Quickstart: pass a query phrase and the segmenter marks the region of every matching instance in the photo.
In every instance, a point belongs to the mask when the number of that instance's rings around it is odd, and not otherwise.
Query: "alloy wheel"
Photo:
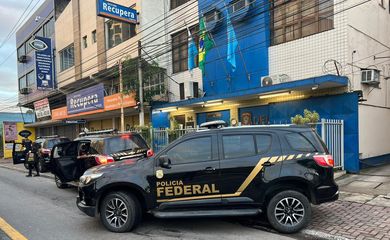
[[[124,201],[119,198],[112,198],[107,204],[105,210],[105,216],[108,223],[113,227],[117,228],[121,228],[128,220],[128,209]]]
[[[287,226],[295,226],[299,224],[303,219],[305,215],[305,210],[303,205],[301,201],[293,197],[286,197],[288,198],[284,198],[277,203],[274,211],[275,217],[280,224]]]

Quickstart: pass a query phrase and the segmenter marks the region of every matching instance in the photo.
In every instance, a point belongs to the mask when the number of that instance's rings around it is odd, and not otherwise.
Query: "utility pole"
[[[120,111],[121,117],[120,115],[121,121],[120,131],[123,132],[125,131],[124,113],[123,98],[123,88],[122,65],[122,59],[120,59],[119,62],[119,88],[121,99],[121,106]]]
[[[145,125],[144,112],[143,90],[143,83],[142,64],[142,56],[141,58],[142,52],[142,47],[140,39],[138,42],[138,70],[139,88],[139,103],[140,101],[139,108],[139,124],[141,127]]]

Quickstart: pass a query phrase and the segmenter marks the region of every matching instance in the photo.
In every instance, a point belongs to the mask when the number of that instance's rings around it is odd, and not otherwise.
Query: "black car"
[[[269,127],[242,127],[202,130],[185,136],[171,144],[151,159],[118,162],[90,169],[80,178],[79,193],[77,200],[78,208],[89,216],[99,215],[104,226],[109,230],[115,232],[131,231],[140,221],[145,212],[160,218],[205,217],[218,216],[255,216],[261,213],[266,214],[272,226],[279,231],[285,233],[297,232],[309,223],[311,216],[311,205],[338,200],[338,188],[333,177],[333,160],[326,147],[315,131],[310,128],[293,126],[271,126]]]
[[[70,142],[70,139],[65,137],[57,136],[59,135],[55,135],[53,136],[44,136],[38,137],[36,141],[35,140],[35,145],[37,149],[35,149],[37,160],[38,158],[38,171],[41,172],[45,172],[49,170],[50,164],[50,157],[51,151],[54,146],[55,145],[61,143]]]
[[[66,187],[68,183],[77,182],[86,170],[94,166],[103,165],[116,161],[149,157],[154,155],[143,138],[137,133],[119,133],[114,130],[109,130],[105,131],[99,131],[79,134],[81,136],[73,141],[59,144],[54,147],[51,154],[51,171],[55,176],[55,180],[57,187],[62,188]]]

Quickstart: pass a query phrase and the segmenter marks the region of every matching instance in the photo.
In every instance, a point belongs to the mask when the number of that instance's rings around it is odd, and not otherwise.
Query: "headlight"
[[[102,173],[94,173],[96,174],[84,175],[80,177],[80,182],[85,185],[87,185],[93,181],[94,181],[99,178],[104,174]]]

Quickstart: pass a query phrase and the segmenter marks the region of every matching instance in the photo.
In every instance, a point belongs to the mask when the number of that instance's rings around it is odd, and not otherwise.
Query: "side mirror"
[[[170,169],[171,167],[171,162],[167,155],[162,155],[164,156],[160,156],[159,159],[159,166],[163,168]]]

